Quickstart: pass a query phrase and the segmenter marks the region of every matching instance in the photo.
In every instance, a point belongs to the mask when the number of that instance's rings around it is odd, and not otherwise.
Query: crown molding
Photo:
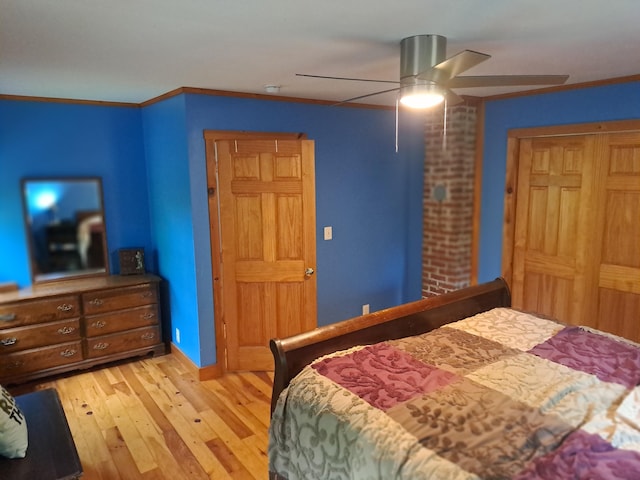
[[[365,109],[388,110],[394,110],[396,107],[379,105],[352,103],[337,104],[333,101],[320,100],[298,97],[239,92],[204,88],[188,87],[183,86],[140,103],[107,101],[20,95],[0,94],[0,100],[31,101],[40,102],[74,104],[109,106],[138,108],[145,107],[182,94],[192,94],[274,101],[288,102]],[[548,87],[538,89],[481,97],[463,96],[465,103],[476,104],[482,102],[558,92],[618,84],[635,82],[640,81],[640,74],[621,77],[564,85]]]

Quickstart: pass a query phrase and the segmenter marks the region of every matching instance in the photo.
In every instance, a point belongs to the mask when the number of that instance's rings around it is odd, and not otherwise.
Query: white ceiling
[[[439,34],[448,38],[447,57],[467,48],[492,55],[489,60],[464,73],[470,75],[531,74],[570,74],[569,84],[640,74],[640,0],[228,0],[0,0],[0,94],[142,103],[181,86],[263,94],[268,83],[282,86],[279,95],[336,101],[385,89],[389,85],[295,77],[299,73],[392,80],[399,78],[399,43],[402,38],[419,34]],[[532,88],[457,89],[458,94],[484,96]],[[386,94],[362,100],[367,103],[393,105],[395,94]]]

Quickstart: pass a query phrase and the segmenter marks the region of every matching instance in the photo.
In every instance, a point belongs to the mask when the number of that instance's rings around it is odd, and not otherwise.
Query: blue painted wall
[[[158,274],[168,281],[163,282],[163,309],[170,313],[171,324],[166,326],[165,335],[171,335],[173,343],[180,344],[181,350],[197,364],[202,365],[201,357],[200,324],[204,323],[198,314],[197,283],[194,273],[198,260],[195,255],[188,151],[186,137],[186,113],[184,96],[180,95],[143,108],[143,123],[146,158],[149,180],[149,197],[152,239],[157,257]],[[175,336],[176,328],[181,331],[179,343]]]
[[[492,280],[501,274],[502,231],[504,203],[504,193],[506,170],[506,152],[508,129],[556,125],[635,119],[640,119],[640,82],[630,82],[575,90],[490,101],[485,102],[485,127],[483,164],[478,281]]]
[[[203,131],[207,129],[303,132],[316,142],[316,157],[318,316],[320,325],[358,315],[362,304],[369,303],[373,311],[420,297],[420,278],[423,154],[423,117],[401,116],[400,151],[395,153],[395,114],[388,110],[341,108],[293,102],[182,94],[142,108],[20,100],[0,100],[0,253],[0,281],[17,281],[22,287],[30,284],[19,180],[25,177],[95,176],[103,179],[106,220],[112,272],[117,273],[116,249],[141,245],[145,249],[147,269],[165,278],[163,300],[171,321],[168,330],[173,340],[197,366],[214,364],[216,357]],[[329,224],[334,228],[334,240],[324,242],[321,229]],[[175,336],[176,327],[181,331],[180,343]]]
[[[9,100],[0,100],[0,281],[17,281],[21,287],[31,284],[20,188],[20,180],[25,177],[45,177],[90,176],[103,178],[107,240],[111,255],[111,271],[117,272],[116,252],[118,248],[135,246],[150,249],[151,243],[147,187],[140,109],[136,107],[107,107],[85,104],[72,104]]]

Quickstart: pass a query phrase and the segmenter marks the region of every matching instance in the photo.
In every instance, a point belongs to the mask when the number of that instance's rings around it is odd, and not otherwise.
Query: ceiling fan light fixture
[[[411,108],[422,109],[433,107],[443,102],[444,100],[444,95],[441,89],[432,84],[417,84],[402,88],[400,101],[402,104]]]

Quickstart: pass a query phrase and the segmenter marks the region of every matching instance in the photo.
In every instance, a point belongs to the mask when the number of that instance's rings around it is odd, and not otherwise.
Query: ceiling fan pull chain
[[[448,102],[445,96],[444,105],[443,126],[443,137],[442,146],[443,152],[447,152],[447,114]]]
[[[399,120],[399,101],[398,97],[396,97],[395,108],[395,152],[398,153],[398,140]]]

